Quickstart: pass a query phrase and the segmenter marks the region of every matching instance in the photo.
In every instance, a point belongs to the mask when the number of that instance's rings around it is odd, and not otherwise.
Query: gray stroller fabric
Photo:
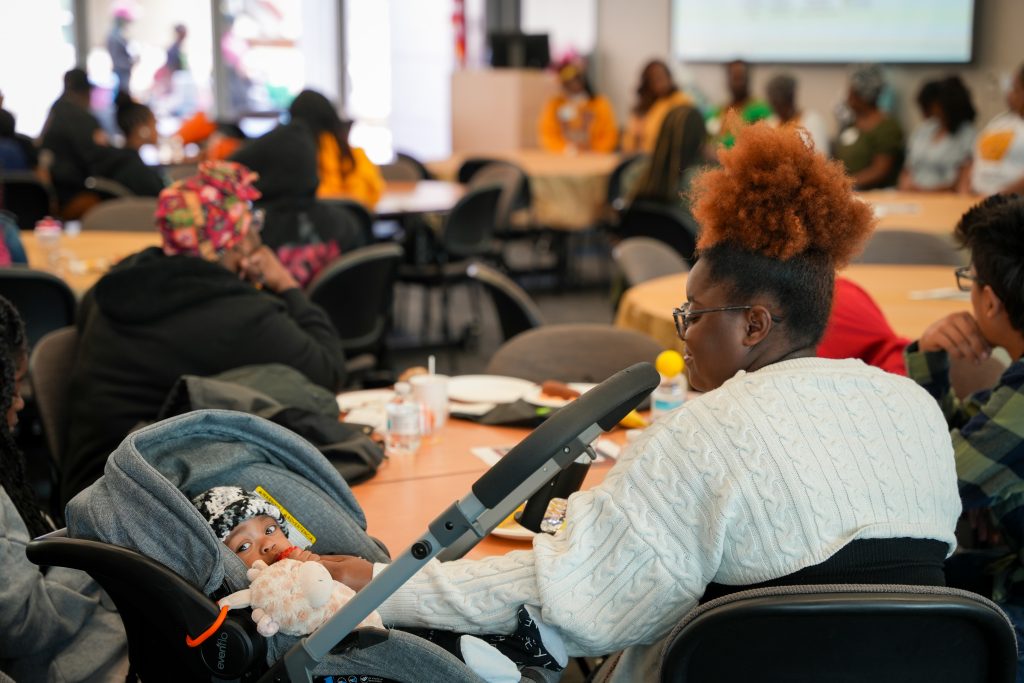
[[[365,518],[349,487],[330,463],[310,443],[286,429],[256,416],[232,411],[202,410],[161,421],[130,434],[109,457],[102,477],[70,501],[66,509],[68,536],[99,541],[129,548],[160,562],[208,595],[223,588],[228,593],[248,587],[245,564],[223,544],[190,501],[196,494],[215,486],[236,485],[252,491],[259,485],[317,538],[311,549],[320,553],[357,555],[376,562],[388,561],[387,553],[365,531]],[[404,633],[388,632],[385,641],[364,649],[350,649],[343,655],[330,655],[318,668],[318,673],[374,675],[401,681],[422,679],[478,682],[482,680],[452,655],[426,641]],[[268,640],[268,664],[277,660],[299,639],[279,634]]]

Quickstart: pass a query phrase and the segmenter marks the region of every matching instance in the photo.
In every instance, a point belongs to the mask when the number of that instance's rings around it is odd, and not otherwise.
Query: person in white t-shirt
[[[909,140],[907,157],[898,185],[899,189],[906,191],[931,192],[951,191],[956,189],[969,164],[977,132],[973,123],[976,113],[970,93],[959,77],[951,76],[925,84],[918,95],[918,102],[925,119],[915,130]]]
[[[829,136],[825,120],[818,112],[811,110],[798,110],[796,106],[796,79],[788,74],[780,74],[772,78],[767,84],[766,93],[770,105],[774,113],[769,122],[776,126],[794,126],[804,129],[816,152],[825,156],[829,156]]]
[[[1008,111],[995,117],[979,134],[974,149],[973,160],[969,174],[959,186],[962,191],[985,195],[1000,193],[1024,193],[1024,64],[1015,74],[1007,98]]]

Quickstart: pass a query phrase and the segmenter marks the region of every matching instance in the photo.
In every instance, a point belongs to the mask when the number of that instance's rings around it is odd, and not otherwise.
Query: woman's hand
[[[267,245],[263,245],[241,260],[239,270],[240,277],[258,286],[263,286],[278,294],[293,288],[298,288],[298,283],[286,268],[280,262],[273,251]]]
[[[991,352],[991,345],[984,337],[974,317],[969,312],[955,312],[930,325],[922,335],[919,341],[919,350],[924,351],[945,351],[950,355],[958,359],[969,359],[977,363],[988,358]]]
[[[333,579],[342,583],[357,591],[361,590],[373,577],[373,564],[367,561],[357,557],[341,555],[327,555],[320,558],[321,565],[327,568]]]

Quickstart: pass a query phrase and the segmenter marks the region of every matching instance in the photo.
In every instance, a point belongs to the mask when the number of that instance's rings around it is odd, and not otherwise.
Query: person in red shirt
[[[898,336],[893,330],[875,301],[858,285],[842,277],[837,277],[832,310],[824,335],[817,349],[818,357],[835,359],[858,358],[868,364],[899,375],[907,375],[903,354],[904,349],[911,340]]]

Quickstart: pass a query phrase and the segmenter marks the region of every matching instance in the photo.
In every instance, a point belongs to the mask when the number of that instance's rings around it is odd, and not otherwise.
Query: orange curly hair
[[[791,128],[772,128],[763,122],[743,128],[733,148],[719,151],[721,167],[704,173],[695,180],[692,194],[694,215],[701,226],[701,233],[697,243],[698,251],[723,243],[775,259],[786,260],[801,254],[815,253],[825,257],[834,269],[844,266],[859,249],[875,224],[871,208],[852,194],[852,180],[846,176],[840,163],[827,161],[806,144],[798,131]]]

